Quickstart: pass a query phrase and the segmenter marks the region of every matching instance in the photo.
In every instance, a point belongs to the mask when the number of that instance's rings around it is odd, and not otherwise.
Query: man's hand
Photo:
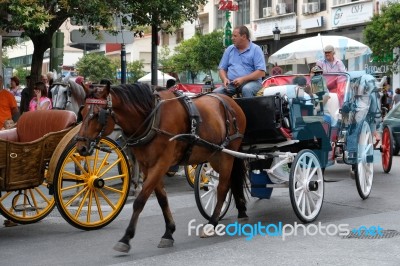
[[[238,78],[236,78],[236,79],[232,81],[233,86],[236,88],[241,86],[245,83],[245,79],[242,77]]]
[[[227,79],[227,78],[223,80],[223,84],[224,88],[227,88],[230,83],[231,83],[229,79]]]

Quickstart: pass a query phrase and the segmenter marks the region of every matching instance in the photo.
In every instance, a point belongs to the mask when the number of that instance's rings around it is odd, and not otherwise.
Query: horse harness
[[[198,134],[198,125],[202,122],[199,111],[193,102],[191,98],[182,94],[182,93],[178,91],[174,93],[176,93],[181,103],[183,104],[189,115],[190,125],[191,125],[190,134],[179,134],[175,136],[170,139],[171,140],[183,141],[188,142],[188,145],[181,160],[178,164],[186,164],[192,152],[194,146],[197,145],[213,149],[219,151],[226,147],[232,140],[239,138],[243,138],[243,134],[239,133],[237,122],[234,111],[226,102],[223,98],[216,94],[209,93],[203,94],[198,94],[192,98],[198,98],[206,95],[217,99],[221,102],[224,107],[226,132],[225,139],[221,145],[214,144],[200,138]],[[229,113],[232,118],[232,122],[235,130],[234,134],[230,135],[230,126]]]
[[[202,97],[206,95],[218,99],[224,107],[225,113],[226,134],[223,143],[220,145],[214,144],[202,139],[198,135],[198,125],[202,122],[200,113],[191,98],[182,94],[181,92],[175,92],[175,94],[188,113],[190,122],[190,133],[174,135],[159,128],[160,122],[160,106],[166,100],[162,100],[158,92],[155,90],[155,106],[152,111],[138,128],[138,130],[126,139],[126,146],[139,146],[144,145],[152,140],[157,133],[165,134],[171,136],[171,140],[175,140],[188,142],[188,145],[186,149],[181,163],[185,163],[189,158],[195,145],[199,145],[216,150],[221,150],[227,146],[232,140],[243,137],[243,134],[239,133],[235,114],[232,108],[228,105],[224,99],[216,94],[200,94],[192,98]],[[109,93],[107,100],[90,98],[86,99],[86,103],[91,105],[90,108],[88,121],[94,118],[94,106],[107,104],[105,108],[101,108],[98,115],[98,121],[102,128],[99,134],[93,142],[98,142],[103,135],[108,117],[110,115],[117,124],[112,108],[111,96]],[[230,123],[229,114],[232,119],[232,121],[235,131],[231,136],[230,133]],[[146,126],[144,133],[137,137],[135,137],[138,131],[144,127]],[[75,136],[76,141],[87,141],[86,137]]]

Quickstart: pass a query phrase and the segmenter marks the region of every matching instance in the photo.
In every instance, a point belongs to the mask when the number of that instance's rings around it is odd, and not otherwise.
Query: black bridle
[[[109,94],[106,99],[87,98],[85,103],[89,105],[89,112],[88,114],[82,123],[82,126],[87,126],[89,122],[97,116],[94,111],[97,106],[100,110],[97,114],[98,118],[98,122],[101,127],[99,134],[93,139],[77,135],[75,138],[75,141],[88,141],[90,146],[89,149],[89,154],[91,154],[96,147],[103,135],[106,128],[107,122],[110,115],[116,124],[116,122],[112,108],[112,104],[111,95]],[[98,107],[101,105],[105,105],[105,108]]]

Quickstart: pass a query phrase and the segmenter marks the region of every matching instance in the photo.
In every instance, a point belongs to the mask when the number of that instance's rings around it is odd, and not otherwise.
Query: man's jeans
[[[231,96],[235,95],[237,93],[241,93],[243,98],[250,97],[254,97],[256,94],[261,88],[262,84],[258,81],[251,81],[247,83],[246,83],[238,88],[236,88],[231,84],[229,84],[227,88],[223,87],[219,87],[213,90],[213,92],[217,93],[221,93],[226,95]]]

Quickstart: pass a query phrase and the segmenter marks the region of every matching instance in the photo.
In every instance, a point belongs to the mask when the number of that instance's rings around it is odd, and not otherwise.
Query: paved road
[[[98,231],[80,231],[67,224],[56,211],[39,223],[8,228],[0,227],[0,265],[189,265],[220,265],[224,264],[259,265],[400,265],[400,237],[392,235],[400,233],[400,203],[398,199],[400,184],[400,157],[396,156],[391,174],[384,174],[378,161],[375,166],[375,178],[370,198],[363,201],[358,195],[354,180],[349,178],[349,167],[341,165],[326,169],[326,177],[335,182],[326,183],[325,198],[321,213],[315,224],[320,222],[322,226],[348,224],[350,229],[362,226],[380,226],[384,231],[383,237],[372,239],[344,238],[337,235],[331,236],[307,236],[301,235],[289,237],[285,240],[279,237],[258,236],[248,241],[243,237],[224,236],[201,239],[193,235],[188,237],[188,222],[195,218],[197,223],[205,223],[196,207],[193,193],[183,177],[176,176],[171,178],[166,177],[167,188],[174,217],[177,225],[174,247],[169,249],[158,249],[157,244],[164,230],[163,220],[160,209],[154,196],[149,201],[141,217],[136,237],[132,242],[132,250],[127,255],[114,252],[111,248],[122,235],[130,217],[132,198],[116,220],[108,226]],[[292,209],[287,189],[275,189],[270,200],[259,200],[251,198],[248,206],[249,224],[260,222],[264,224],[292,224],[298,220]],[[229,211],[222,224],[235,223],[236,211]]]

